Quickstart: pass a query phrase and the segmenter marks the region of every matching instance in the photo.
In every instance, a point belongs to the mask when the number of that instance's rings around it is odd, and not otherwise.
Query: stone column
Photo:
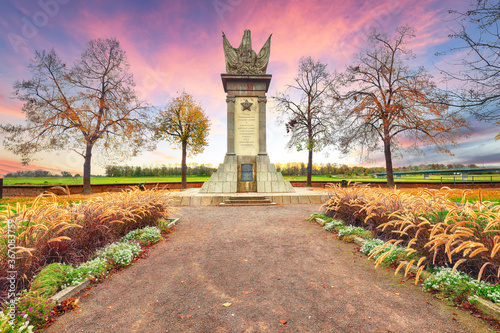
[[[234,120],[235,112],[235,96],[233,95],[227,95],[226,101],[227,105],[227,155],[235,155],[234,142],[235,131],[234,130],[234,126],[235,118]]]
[[[267,155],[266,140],[266,110],[267,98],[264,96],[260,96],[258,97],[259,109],[259,155]]]

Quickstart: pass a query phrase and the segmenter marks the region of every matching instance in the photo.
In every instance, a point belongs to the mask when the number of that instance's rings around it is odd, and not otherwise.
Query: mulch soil
[[[45,332],[240,332],[488,332],[487,324],[465,311],[448,306],[401,276],[395,276],[392,268],[378,268],[357,250],[357,246],[334,239],[334,234],[325,232],[320,226],[306,221],[311,214],[320,210],[320,205],[280,205],[247,207],[180,207],[181,222],[167,239],[153,247],[146,256],[127,268],[114,273],[111,278],[80,293],[78,307],[59,317]]]

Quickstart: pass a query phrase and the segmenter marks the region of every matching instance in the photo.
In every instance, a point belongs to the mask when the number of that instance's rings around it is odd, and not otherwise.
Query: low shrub
[[[138,256],[141,251],[140,245],[136,243],[126,242],[118,242],[109,245],[104,248],[97,251],[95,255],[97,256],[95,257],[111,260],[113,265],[118,265],[124,267],[130,265],[133,259]]]
[[[128,233],[128,234],[121,239],[121,241],[128,241],[137,240],[143,242],[147,244],[150,243],[154,243],[158,242],[161,238],[161,230],[156,227],[146,227],[141,229],[137,229]]]
[[[345,226],[345,224],[343,221],[339,220],[334,220],[330,218],[331,221],[326,223],[325,223],[324,227],[323,227],[325,231],[331,232],[337,229],[337,228]]]
[[[360,250],[360,252],[366,255],[369,255],[370,252],[377,247],[382,245],[386,243],[385,242],[379,239],[374,238],[374,239],[367,240],[361,247]]]
[[[309,222],[314,221],[315,218],[319,218],[325,220],[326,222],[330,222],[332,219],[332,218],[328,216],[324,213],[313,213],[308,219]]]
[[[78,273],[77,278],[82,281],[87,278],[99,277],[99,276],[107,274],[111,265],[110,265],[106,259],[102,258],[95,258],[88,261],[78,266],[77,269]]]
[[[1,312],[0,310],[0,332],[5,333],[33,333],[34,326],[30,323],[28,315],[26,314],[22,316],[16,316],[12,319],[8,314],[8,310]]]
[[[346,226],[342,227],[337,227],[338,233],[338,238],[341,239],[348,241],[352,241],[352,236],[357,236],[362,238],[369,239],[373,237],[371,232],[360,227]]]
[[[50,299],[43,297],[33,297],[28,293],[22,293],[16,305],[16,313],[18,318],[27,315],[30,323],[36,328],[41,328],[45,326],[49,318],[50,312],[53,309],[54,305]]]
[[[468,297],[479,296],[490,300],[496,303],[500,303],[500,285],[495,285],[482,281],[477,281],[464,273],[447,267],[443,267],[433,270],[433,276],[425,280],[423,284],[423,290],[427,291],[432,290],[437,292],[444,297],[452,300],[457,297],[462,296]]]

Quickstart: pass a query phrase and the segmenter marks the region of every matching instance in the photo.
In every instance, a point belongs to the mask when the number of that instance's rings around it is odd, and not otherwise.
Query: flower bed
[[[161,238],[160,228],[152,227],[146,227],[129,232],[120,240],[96,251],[90,260],[76,267],[59,263],[53,263],[47,266],[34,278],[29,291],[23,290],[15,300],[15,305],[13,313],[8,307],[0,313],[0,324],[1,332],[31,332],[35,329],[45,327],[50,321],[49,317],[53,314],[52,310],[55,305],[50,297],[54,296],[57,292],[67,287],[80,284],[85,280],[105,277],[113,267],[124,267],[130,265],[134,259],[138,257],[142,250],[141,245],[146,246],[158,242]]]
[[[9,209],[0,215],[0,299],[3,303],[9,299],[7,290],[16,293],[28,288],[34,275],[51,263],[64,263],[77,266],[87,261],[96,250],[118,240],[134,229],[157,225],[159,220],[168,218],[172,212],[167,191],[157,190],[140,191],[136,189],[131,191],[105,194],[77,204],[59,205],[54,195],[44,195],[37,197],[29,208],[17,207],[15,214]],[[16,271],[15,277],[9,280],[8,271]]]
[[[422,190],[412,195],[399,190],[395,190],[352,186],[345,188],[333,186],[331,199],[325,205],[325,215],[345,221],[347,225],[363,227],[373,232],[375,237],[380,238],[391,244],[397,244],[404,246],[408,254],[416,254],[420,260],[413,259],[406,262],[410,265],[414,263],[422,267],[453,266],[453,270],[460,266],[461,270],[474,277],[495,283],[499,282],[500,264],[500,205],[482,200],[480,191],[478,201],[474,203],[466,201],[467,190],[463,192],[461,202],[448,201],[449,190]]]

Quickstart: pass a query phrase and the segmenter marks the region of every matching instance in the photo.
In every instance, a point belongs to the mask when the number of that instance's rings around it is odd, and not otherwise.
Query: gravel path
[[[46,332],[292,332],[489,332],[483,322],[459,310],[446,306],[410,282],[402,283],[402,279],[393,275],[393,269],[377,268],[355,250],[355,245],[334,240],[332,235],[306,220],[311,213],[319,211],[320,205],[281,205],[262,207],[180,207],[181,221],[167,242],[162,242],[153,248],[149,257],[114,275],[112,279],[94,287],[87,297],[81,298],[78,309],[59,318]]]

